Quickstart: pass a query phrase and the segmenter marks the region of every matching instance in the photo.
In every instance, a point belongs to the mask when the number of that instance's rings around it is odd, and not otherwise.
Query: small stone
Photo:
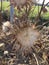
[[[12,24],[8,21],[6,22],[4,22],[2,26],[2,29],[4,33],[9,32],[11,30],[12,26]]]
[[[2,47],[6,44],[2,43],[1,42],[0,47]]]
[[[8,51],[4,51],[4,55],[8,54]]]

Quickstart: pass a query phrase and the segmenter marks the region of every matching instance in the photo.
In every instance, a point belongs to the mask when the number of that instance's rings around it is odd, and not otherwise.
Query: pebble
[[[4,55],[8,54],[8,51],[4,51]]]
[[[0,47],[3,47],[5,44],[4,43],[0,43]]]

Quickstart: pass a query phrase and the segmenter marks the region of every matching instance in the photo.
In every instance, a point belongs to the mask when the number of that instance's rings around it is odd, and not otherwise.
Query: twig
[[[34,52],[33,55],[37,63],[37,65],[39,65],[39,63],[37,58]]]
[[[35,22],[35,26],[39,21],[36,20],[40,20],[39,19],[41,15],[41,11],[42,12],[44,6],[45,0],[43,0],[43,2],[39,13],[37,17],[35,17],[35,21],[36,21],[38,22]]]
[[[43,28],[43,26],[49,23],[49,21],[44,22],[42,25],[38,25],[36,28],[36,29],[40,28],[39,29]]]

